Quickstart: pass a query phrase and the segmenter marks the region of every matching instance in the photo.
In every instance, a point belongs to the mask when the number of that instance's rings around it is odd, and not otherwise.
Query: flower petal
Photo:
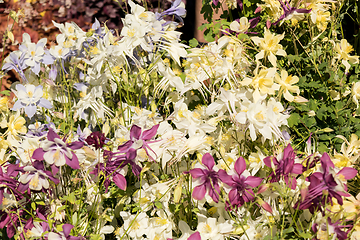
[[[234,166],[236,172],[240,175],[243,173],[246,168],[246,163],[243,157],[239,157],[235,163]]]
[[[192,195],[194,199],[198,200],[202,200],[204,197],[206,193],[206,188],[204,184],[203,184],[201,185],[200,185],[194,188]]]
[[[206,153],[207,154],[203,155],[202,159],[202,163],[210,170],[212,170],[212,169],[214,165],[215,164],[214,159],[211,155],[212,154]]]

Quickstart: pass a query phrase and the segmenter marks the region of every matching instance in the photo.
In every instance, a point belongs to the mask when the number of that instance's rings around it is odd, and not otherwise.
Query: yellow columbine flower
[[[260,52],[255,56],[257,60],[265,58],[263,57],[268,57],[268,59],[272,64],[275,68],[276,66],[276,60],[277,60],[275,55],[286,56],[286,52],[283,50],[283,46],[279,43],[284,37],[284,33],[281,35],[277,35],[272,33],[266,28],[264,28],[264,38],[256,37],[252,37],[251,39],[254,43],[260,47]]]
[[[4,120],[1,124],[1,127],[6,127],[8,128],[6,132],[4,133],[15,137],[21,133],[25,134],[27,131],[26,127],[25,125],[26,121],[22,116],[21,118],[20,113],[21,112],[17,111],[16,115],[11,115],[9,121],[6,123]]]
[[[1,112],[5,112],[8,111],[9,107],[8,106],[9,99],[6,95],[5,97],[1,97],[0,100],[0,110]]]
[[[342,39],[339,43],[335,45],[335,50],[337,53],[338,54],[334,57],[343,61],[342,62],[342,63],[346,68],[345,72],[346,71],[347,73],[351,66],[348,62],[348,61],[353,64],[355,64],[359,63],[359,56],[350,56],[349,52],[350,54],[353,50],[354,51],[353,47],[348,43],[346,39]]]
[[[283,70],[281,71],[281,75],[280,77],[277,73],[275,76],[275,81],[280,84],[280,89],[279,96],[282,92],[284,97],[287,101],[291,102],[294,100],[294,96],[289,92],[291,92],[299,94],[300,92],[299,87],[297,86],[293,86],[293,84],[297,83],[299,80],[300,79],[296,76],[294,76],[288,75],[287,71]]]

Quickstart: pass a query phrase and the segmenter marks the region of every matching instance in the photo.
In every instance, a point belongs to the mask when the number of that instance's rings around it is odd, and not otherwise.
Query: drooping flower
[[[307,13],[311,12],[311,9],[304,9],[306,8],[299,9],[297,5],[297,7],[292,7],[288,1],[286,0],[285,0],[285,4],[282,0],[279,0],[279,1],[284,12],[276,22],[272,23],[272,25],[277,25],[280,21],[285,20],[291,20],[289,19],[296,21],[300,20],[304,18],[304,14]],[[300,2],[298,2],[298,6],[300,4]]]
[[[249,176],[250,174],[246,169],[246,164],[245,160],[240,156],[235,163],[234,166],[235,173],[229,176],[224,170],[220,169],[218,174],[221,181],[228,185],[228,188],[232,190],[229,191],[229,198],[231,206],[236,206],[241,207],[245,202],[249,202],[254,200],[254,193],[252,189],[258,186],[262,182],[262,178],[257,177],[253,176]]]
[[[79,240],[82,238],[73,236],[70,235],[71,230],[74,226],[70,224],[64,224],[62,227],[63,231],[62,231],[58,233],[50,232],[47,239],[50,240]]]
[[[273,169],[273,170],[269,176],[269,178],[271,178],[270,182],[279,182],[282,178],[286,183],[291,189],[295,189],[297,181],[296,180],[296,174],[300,174],[304,171],[302,170],[303,166],[299,163],[295,163],[295,158],[296,156],[294,151],[290,144],[284,149],[282,159],[278,160],[276,157],[270,156],[265,158],[264,161],[265,165]]]
[[[11,52],[9,55],[9,62],[7,62],[3,65],[2,70],[4,70],[6,72],[12,70],[12,69],[16,71],[21,77],[24,82],[27,82],[27,79],[24,74],[23,70],[27,68],[27,66],[25,63],[25,53],[22,53],[20,57],[15,53],[17,52]]]
[[[303,195],[302,200],[298,205],[299,209],[308,209],[312,212],[320,208],[326,204],[326,203],[331,204],[333,200],[334,197],[341,206],[343,203],[343,196],[347,197],[351,195],[347,191],[347,187],[344,181],[351,179],[356,176],[357,170],[353,168],[349,167],[344,167],[343,169],[336,173],[334,169],[335,167],[328,154],[324,153],[321,158],[321,167],[320,172],[316,172],[309,176],[306,180],[310,182],[310,184],[307,190]]]
[[[52,106],[50,102],[42,97],[43,95],[42,87],[41,85],[37,86],[35,86],[31,84],[26,84],[25,86],[21,84],[17,84],[16,86],[17,92],[15,92],[15,96],[16,95],[18,99],[15,103],[12,109],[12,110],[16,110],[22,108],[26,109],[25,110],[26,115],[27,114],[29,118],[31,118],[35,115],[37,108],[37,106],[43,107],[48,109],[52,108]]]
[[[200,168],[195,168],[189,171],[191,175],[195,180],[195,187],[192,194],[193,198],[197,200],[202,200],[207,192],[212,199],[216,202],[220,201],[219,200],[220,188],[219,183],[219,177],[218,172],[213,169],[215,164],[214,159],[209,153],[205,153],[202,158],[202,162],[203,166]]]

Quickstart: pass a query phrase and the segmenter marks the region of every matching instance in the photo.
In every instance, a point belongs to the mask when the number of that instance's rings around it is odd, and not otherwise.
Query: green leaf
[[[3,90],[5,91],[1,91],[0,94],[8,96],[10,96],[10,91],[8,90]]]
[[[155,203],[155,207],[159,208],[157,209],[162,209],[163,207],[161,202],[157,201]]]
[[[194,38],[190,40],[189,43],[190,47],[195,48],[193,47],[197,47],[199,43],[198,42],[195,38]]]
[[[312,236],[312,234],[307,232],[308,233],[303,232],[299,232],[299,235],[304,238],[307,239],[311,238]]]
[[[31,205],[32,209],[35,210],[36,210],[36,206],[35,202],[32,202]]]
[[[91,234],[90,236],[90,240],[102,240],[102,238],[100,234]]]
[[[300,122],[299,119],[301,118],[299,114],[295,113],[292,113],[290,117],[286,120],[288,120],[289,127],[292,127],[296,125]]]

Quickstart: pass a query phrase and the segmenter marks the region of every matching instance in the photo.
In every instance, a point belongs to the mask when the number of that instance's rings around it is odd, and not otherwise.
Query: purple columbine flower
[[[27,173],[23,173],[20,177],[19,180],[20,184],[18,188],[19,191],[24,192],[29,188],[32,190],[36,191],[40,191],[49,188],[49,183],[48,178],[56,184],[58,184],[59,180],[53,176],[53,175],[50,171],[46,171],[44,168],[43,162],[39,161],[34,161],[32,166],[26,166],[22,169]]]
[[[15,92],[15,96],[16,95],[18,99],[15,103],[12,109],[12,110],[16,111],[18,109],[23,108],[25,109],[25,113],[27,114],[29,118],[31,118],[35,115],[37,108],[37,106],[43,107],[48,109],[52,108],[52,106],[50,102],[46,99],[42,98],[43,94],[42,87],[41,85],[37,86],[35,86],[31,84],[26,84],[25,86],[21,84],[17,84],[16,86],[17,92]]]
[[[156,156],[156,153],[150,148],[148,144],[153,142],[155,141],[148,141],[150,140],[156,135],[159,124],[158,124],[149,129],[142,132],[140,127],[136,125],[133,125],[130,130],[130,140],[123,144],[118,147],[118,150],[123,153],[126,153],[127,157],[134,156],[134,152],[136,158],[136,151],[141,148],[143,147],[150,159],[152,159],[152,158],[149,154],[148,150],[152,151]],[[129,159],[127,160],[131,160],[133,159]]]
[[[82,238],[78,237],[70,236],[70,234],[71,230],[74,226],[70,224],[65,224],[62,226],[63,230],[63,231],[58,233],[50,232],[47,237],[48,240],[79,240]]]
[[[15,52],[11,52],[9,56],[10,62],[3,65],[2,70],[6,72],[13,69],[14,70],[20,75],[24,82],[28,82],[23,72],[23,70],[27,68],[27,66],[25,63],[25,53],[22,53],[20,57],[20,59]]]
[[[212,199],[218,203],[219,199],[220,188],[218,183],[219,179],[218,171],[213,170],[215,164],[214,159],[208,152],[202,158],[202,163],[206,168],[195,168],[189,171],[191,175],[195,180],[195,184],[196,186],[193,191],[192,195],[194,199],[198,200],[202,200],[207,192]]]
[[[319,209],[327,203],[330,204],[332,203],[332,198],[336,198],[339,204],[342,205],[343,201],[342,196],[348,197],[351,194],[347,193],[347,186],[342,181],[347,180],[354,178],[357,174],[357,170],[353,168],[349,167],[345,167],[337,173],[334,170],[334,166],[335,167],[328,154],[324,153],[321,158],[321,172],[316,172],[309,176],[306,180],[310,182],[310,184],[307,191],[303,191],[302,196],[302,201],[296,205],[302,210],[309,209],[311,213],[318,209]]]
[[[285,20],[291,19],[292,15],[296,14],[297,13],[307,13],[311,12],[311,9],[298,9],[297,7],[293,7],[289,5],[291,4],[286,0],[285,0],[285,4],[282,0],[279,0],[280,3],[282,8],[283,8],[284,14],[280,16],[280,18],[275,22],[271,24],[273,25],[277,25],[280,21]]]
[[[313,224],[312,229],[314,233],[318,233],[316,232],[321,231],[325,232],[326,236],[334,234],[333,239],[337,238],[335,239],[343,240],[348,239],[348,234],[351,229],[347,232],[342,231],[341,229],[344,228],[351,227],[351,225],[345,225],[347,226],[339,225],[341,221],[339,221],[332,223],[331,219],[329,216],[327,219],[327,223],[325,222],[320,225],[316,224]],[[314,238],[315,240],[319,240],[318,238]]]
[[[43,143],[43,147],[35,150],[33,154],[32,158],[36,160],[45,160],[49,164],[53,164],[52,167],[55,175],[59,167],[65,165],[65,163],[75,170],[80,168],[77,156],[72,150],[79,149],[83,147],[84,143],[77,141],[78,142],[66,143],[50,128],[48,132],[47,139]]]
[[[103,147],[106,143],[107,142],[107,138],[105,137],[104,133],[100,132],[101,131],[97,131],[92,133],[91,133],[85,140],[87,144],[92,145],[94,146],[96,150]]]
[[[254,200],[254,193],[252,189],[258,186],[262,182],[262,178],[253,176],[249,176],[249,172],[245,172],[246,164],[245,160],[240,156],[234,164],[235,173],[229,176],[224,170],[220,169],[218,173],[220,179],[231,189],[229,193],[229,198],[231,206],[236,206],[241,207],[245,202],[249,202]]]
[[[300,174],[304,171],[302,170],[303,166],[301,164],[297,163],[295,163],[295,156],[296,156],[293,149],[290,144],[284,149],[282,160],[277,160],[277,158],[272,156],[267,157],[263,160],[266,166],[271,167],[269,168],[274,168],[270,175],[268,176],[271,178],[270,182],[278,182],[283,178],[287,185],[291,187],[291,189],[295,189],[297,181],[296,182],[295,174]]]

